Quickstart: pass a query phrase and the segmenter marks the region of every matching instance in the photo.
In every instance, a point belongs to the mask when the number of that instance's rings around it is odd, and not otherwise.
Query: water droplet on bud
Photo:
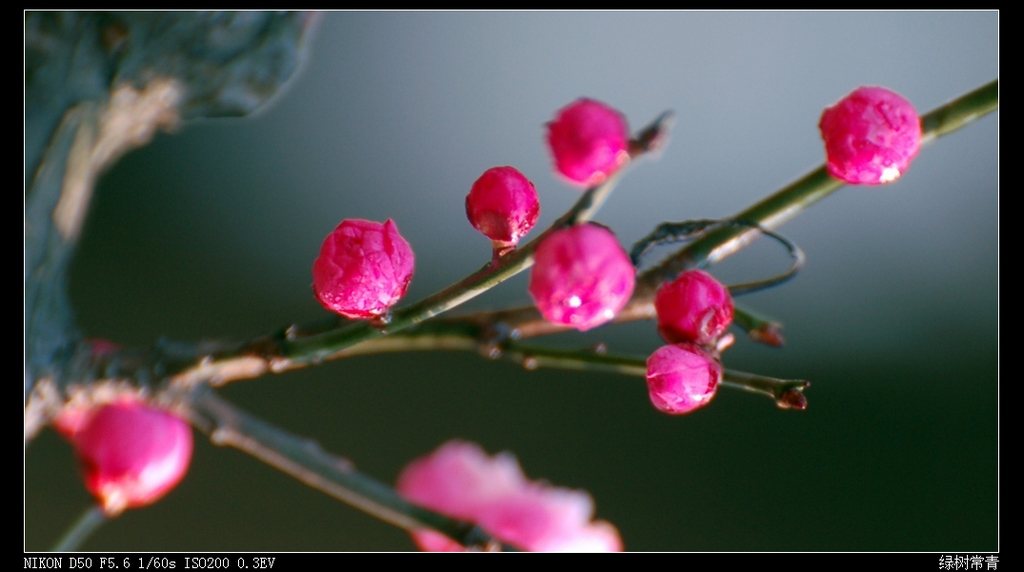
[[[720,353],[724,351],[733,345],[735,341],[735,336],[731,332],[725,334],[719,338],[716,344],[716,351]]]
[[[384,312],[368,319],[369,323],[374,327],[384,331],[384,327],[388,325],[392,322],[393,316],[393,312],[389,309]]]

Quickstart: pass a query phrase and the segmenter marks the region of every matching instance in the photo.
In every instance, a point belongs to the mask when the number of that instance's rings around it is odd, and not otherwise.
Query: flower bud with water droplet
[[[529,292],[538,310],[549,322],[573,327],[581,331],[589,330],[613,319],[627,303],[635,287],[635,268],[612,232],[604,227],[591,222],[556,231],[544,239],[535,251],[535,262],[530,275]]]
[[[920,150],[922,135],[920,118],[911,103],[895,92],[879,87],[860,87],[823,112],[819,124],[826,151],[828,173],[846,183],[874,185],[892,182],[902,175]]]

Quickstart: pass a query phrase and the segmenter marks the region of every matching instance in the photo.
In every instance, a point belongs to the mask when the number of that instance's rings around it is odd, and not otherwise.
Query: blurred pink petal
[[[396,490],[408,500],[453,517],[474,522],[499,540],[528,551],[622,551],[622,544],[616,529],[605,521],[591,522],[595,505],[587,492],[554,487],[541,482],[531,482],[523,474],[515,458],[506,452],[489,457],[477,444],[451,440],[433,453],[410,464],[399,477]],[[422,530],[413,533],[414,540],[421,549],[429,551],[452,551],[465,549],[457,543],[434,531]]]

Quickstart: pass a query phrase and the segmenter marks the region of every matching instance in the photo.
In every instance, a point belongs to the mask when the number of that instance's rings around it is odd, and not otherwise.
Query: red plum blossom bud
[[[380,317],[405,294],[414,271],[414,253],[391,219],[382,223],[358,219],[346,219],[327,236],[313,265],[314,292],[324,307],[348,318],[363,319]]]
[[[658,318],[658,330],[664,339],[670,343],[693,342],[703,345],[712,345],[726,330],[733,320],[734,308],[732,299],[727,289],[712,276],[701,270],[692,270],[683,273],[673,281],[663,284],[656,293],[655,306]]]
[[[514,168],[506,166],[488,169],[473,185],[466,199],[466,210],[469,221],[476,229],[493,241],[496,249],[506,248],[515,245],[535,224],[539,214],[539,203],[535,187],[524,175]]]
[[[59,417],[55,425],[71,442],[79,460],[87,489],[98,499],[107,514],[116,514],[125,509],[151,504],[165,495],[184,477],[189,465],[193,448],[193,435],[187,423],[169,412],[152,407],[132,396],[88,411],[68,410],[69,420],[63,423]]]
[[[622,114],[601,102],[590,99],[581,98],[558,111],[554,120],[548,124],[547,140],[552,153],[557,171],[571,182],[586,187],[599,184],[629,161],[629,135],[626,121]]]
[[[507,452],[490,457],[478,445],[460,441],[452,441],[407,466],[399,477],[396,489],[404,497],[412,502],[452,517],[473,522],[497,539],[518,548],[531,551],[622,551],[622,544],[616,528],[604,521],[593,521],[594,504],[587,492],[554,487],[527,479],[513,456]],[[417,530],[412,533],[415,543],[424,551],[463,551],[464,547],[440,533],[428,530]]]
[[[589,223],[559,230],[546,237],[537,248],[528,288],[536,306],[545,319],[553,323],[569,326],[584,331],[612,320],[628,302],[635,285],[635,268],[611,231],[599,225]]]
[[[698,345],[689,343],[662,346],[647,359],[647,381],[650,399],[655,407],[663,412],[675,415],[681,415],[702,407],[711,401],[723,376],[723,369],[718,359]]]
[[[861,87],[824,111],[819,122],[819,126],[826,150],[828,171],[831,175],[848,183],[873,185],[893,182],[905,171],[920,149],[922,133],[920,119],[912,105],[900,95],[881,87]]]

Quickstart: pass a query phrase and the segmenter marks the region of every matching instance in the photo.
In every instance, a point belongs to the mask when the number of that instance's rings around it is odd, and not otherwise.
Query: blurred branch
[[[97,177],[124,153],[148,142],[158,129],[174,129],[181,120],[200,117],[241,116],[255,111],[270,100],[299,67],[316,15],[307,13],[257,12],[58,12],[28,11],[25,15],[25,367],[26,440],[35,432],[55,404],[45,400],[61,395],[67,382],[89,380],[91,372],[80,368],[92,361],[75,325],[66,285],[68,268],[83,225]]]
[[[52,551],[57,552],[70,552],[77,551],[83,542],[87,539],[103,524],[109,521],[109,518],[100,505],[93,505],[86,509],[80,517],[71,526],[57,543],[53,546]]]
[[[479,548],[498,546],[504,551],[516,551],[515,547],[499,543],[473,523],[454,519],[413,504],[400,496],[391,488],[357,471],[350,461],[327,453],[314,441],[296,436],[258,419],[219,397],[207,386],[196,387],[189,399],[192,423],[207,433],[215,444],[232,446],[276,468],[313,488],[338,499],[383,521],[409,531],[420,529],[430,529],[445,535],[466,547]]]

